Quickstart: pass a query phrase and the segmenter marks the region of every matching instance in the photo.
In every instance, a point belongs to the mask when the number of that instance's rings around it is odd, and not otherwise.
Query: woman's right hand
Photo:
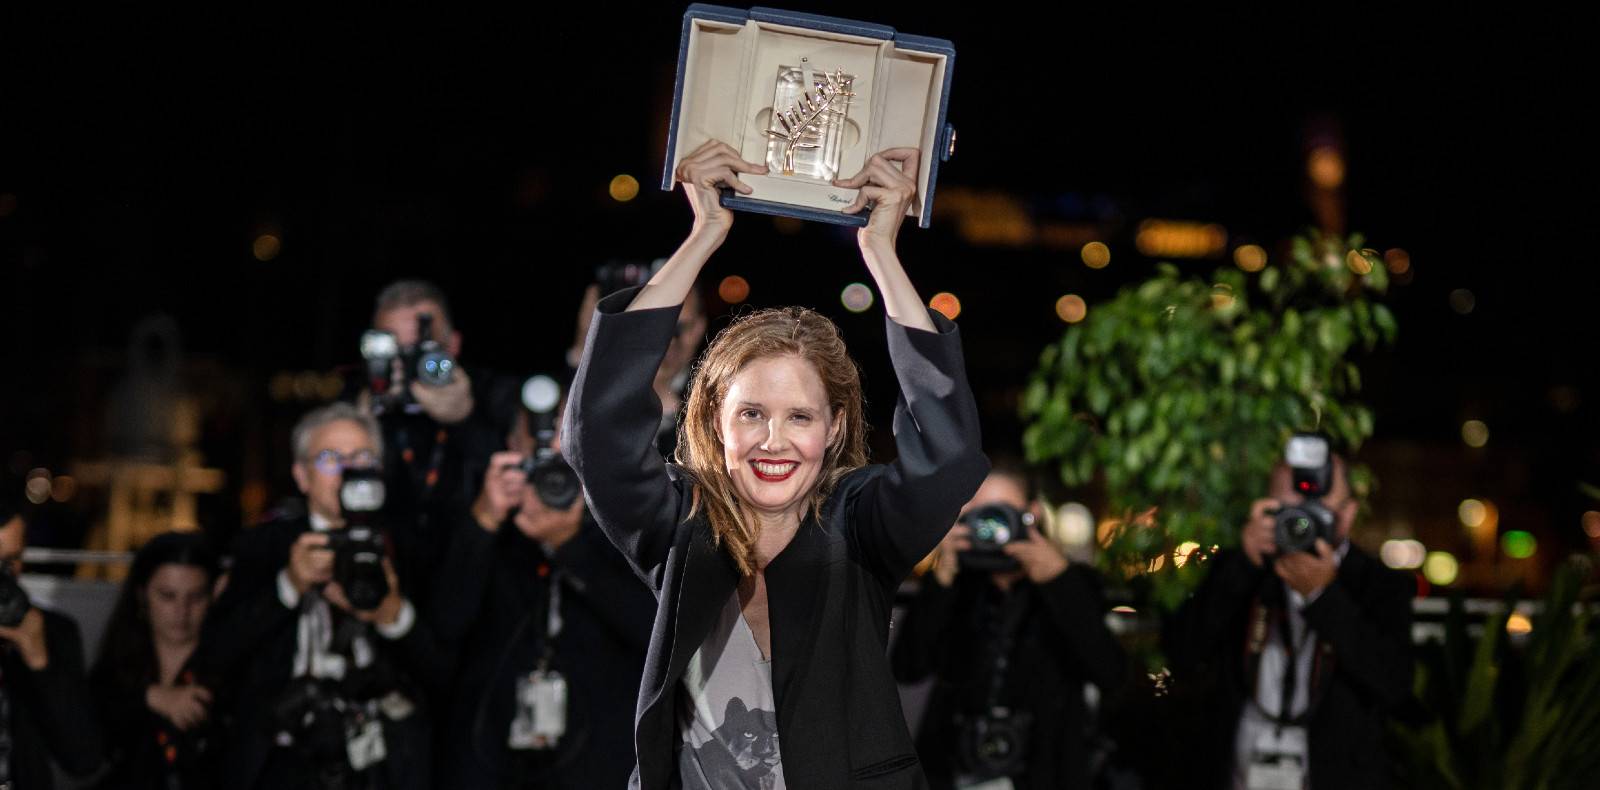
[[[162,716],[180,729],[186,731],[205,721],[213,697],[207,688],[197,685],[156,685],[148,686],[145,700],[148,708]]]
[[[719,187],[726,186],[743,195],[751,194],[754,190],[738,178],[739,173],[765,174],[769,171],[765,165],[742,160],[737,150],[725,143],[717,140],[710,140],[696,149],[681,161],[675,172],[675,179],[682,183],[694,213],[694,234],[707,235],[718,240],[726,237],[733,221],[732,212],[721,205]]]

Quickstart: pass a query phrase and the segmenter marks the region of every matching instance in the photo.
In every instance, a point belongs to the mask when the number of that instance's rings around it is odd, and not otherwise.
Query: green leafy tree
[[[1101,485],[1111,514],[1119,523],[1103,543],[1102,562],[1112,573],[1144,579],[1153,601],[1170,610],[1196,585],[1211,547],[1235,544],[1239,527],[1293,430],[1318,429],[1352,451],[1372,434],[1373,413],[1357,401],[1362,379],[1351,352],[1392,342],[1397,328],[1392,313],[1378,299],[1388,288],[1387,272],[1374,251],[1361,249],[1362,239],[1327,237],[1314,233],[1293,239],[1289,258],[1252,274],[1226,266],[1206,278],[1185,276],[1172,264],[1159,264],[1156,275],[1091,308],[1086,318],[1044,350],[1023,396],[1024,443],[1029,462],[1054,464],[1069,487]],[[1371,480],[1365,469],[1352,469],[1359,497],[1370,491]]]

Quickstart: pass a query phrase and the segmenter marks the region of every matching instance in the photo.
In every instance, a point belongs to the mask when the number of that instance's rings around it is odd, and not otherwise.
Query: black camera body
[[[1034,717],[1030,712],[996,707],[979,716],[957,717],[957,756],[963,771],[974,779],[993,779],[1021,774],[1027,764]]]
[[[353,785],[354,771],[349,764],[347,727],[351,711],[333,682],[308,676],[294,678],[273,706],[272,720],[280,740],[289,743],[311,767],[310,786],[322,790],[342,789]]]
[[[365,611],[376,609],[390,592],[388,578],[383,566],[387,548],[385,539],[376,522],[385,500],[385,486],[381,470],[374,469],[346,468],[344,472],[340,492],[341,506],[346,528],[328,532],[328,548],[334,552],[333,576],[354,608]]]
[[[1270,512],[1274,519],[1276,546],[1280,554],[1299,552],[1315,553],[1315,542],[1320,539],[1332,545],[1337,540],[1337,517],[1321,500],[1331,489],[1333,477],[1333,461],[1327,437],[1311,433],[1295,433],[1286,446],[1285,459],[1290,468],[1293,488],[1304,497],[1304,501],[1294,505],[1284,505]]]
[[[433,338],[433,316],[427,312],[417,315],[417,342],[409,346],[401,347],[393,334],[376,329],[367,331],[361,339],[361,353],[367,364],[368,385],[373,395],[375,407],[380,413],[395,407],[412,413],[418,408],[407,387],[396,386],[394,364],[397,359],[406,381],[418,381],[427,386],[445,386],[453,380],[457,363],[440,342]]]
[[[18,579],[13,573],[9,563],[0,563],[0,626],[14,628],[20,624],[32,606],[26,591],[22,588]]]
[[[1003,547],[1012,542],[1026,539],[1035,522],[1033,513],[1020,510],[1003,503],[990,503],[973,508],[960,518],[958,522],[971,528],[971,549],[962,552],[959,558],[960,567],[964,570],[995,572],[1017,570],[1021,563],[1004,553]]]
[[[575,472],[553,445],[556,431],[557,408],[560,400],[560,386],[548,376],[538,375],[530,378],[524,385],[522,394],[523,404],[528,416],[528,431],[535,444],[534,452],[522,461],[522,469],[528,481],[543,504],[553,510],[566,510],[582,493],[581,483]]]

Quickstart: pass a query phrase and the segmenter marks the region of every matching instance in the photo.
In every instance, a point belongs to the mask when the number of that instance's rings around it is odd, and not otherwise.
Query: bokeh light
[[[275,259],[281,252],[282,242],[275,234],[266,233],[258,236],[252,244],[252,254],[258,261],[265,262]]]
[[[1481,448],[1485,446],[1489,438],[1489,430],[1484,422],[1477,420],[1468,420],[1462,425],[1461,433],[1463,440],[1470,448]]]
[[[1081,322],[1087,315],[1087,306],[1082,297],[1074,294],[1067,294],[1059,298],[1055,305],[1055,311],[1060,320],[1070,324]]]
[[[1103,269],[1110,263],[1111,254],[1108,246],[1101,241],[1092,241],[1083,246],[1080,254],[1084,264],[1093,269]]]
[[[1447,586],[1455,582],[1459,572],[1459,564],[1456,558],[1450,553],[1441,551],[1429,552],[1423,566],[1424,575],[1431,584],[1438,586]]]
[[[856,282],[846,286],[841,293],[841,304],[852,313],[861,313],[871,308],[875,299],[873,292],[870,287],[862,283]]]
[[[1501,535],[1501,549],[1509,557],[1515,559],[1527,559],[1533,556],[1537,550],[1537,541],[1531,533],[1520,530],[1511,530]]]
[[[929,306],[951,320],[955,320],[959,315],[962,309],[960,301],[954,294],[947,292],[940,292],[930,299]]]
[[[1235,249],[1234,256],[1235,264],[1242,270],[1249,272],[1260,272],[1267,264],[1267,253],[1263,247],[1253,244],[1245,244]]]
[[[742,303],[749,297],[750,287],[747,281],[740,275],[731,275],[724,278],[718,286],[718,296],[729,305]]]
[[[627,202],[636,198],[640,190],[640,185],[635,178],[627,174],[619,174],[611,180],[608,189],[610,197],[617,202]]]

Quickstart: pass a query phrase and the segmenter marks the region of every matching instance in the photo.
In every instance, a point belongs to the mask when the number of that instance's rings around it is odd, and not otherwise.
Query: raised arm
[[[935,328],[919,295],[902,266],[896,250],[896,239],[907,210],[916,197],[916,176],[920,151],[914,148],[892,148],[871,156],[862,171],[852,178],[836,181],[838,186],[859,190],[855,201],[841,212],[854,215],[864,208],[871,208],[868,224],[858,232],[858,244],[868,269],[879,288],[888,317],[902,326],[932,332]]]
[[[990,466],[982,451],[977,407],[965,374],[959,331],[952,322],[926,308],[896,254],[895,239],[914,195],[918,150],[900,147],[875,154],[857,176],[837,182],[840,186],[859,189],[857,200],[844,210],[852,214],[872,203],[868,224],[857,233],[864,261],[879,287],[885,305],[888,346],[900,389],[893,425],[898,457],[863,489],[853,522],[858,543],[888,584],[898,583],[945,536],[961,507],[979,487]]]
[[[683,303],[705,263],[725,240],[733,221],[733,213],[720,204],[719,185],[725,185],[742,194],[749,194],[753,189],[738,178],[739,173],[766,173],[766,166],[742,160],[735,149],[723,142],[712,140],[699,147],[681,162],[674,175],[681,184],[694,212],[694,223],[689,237],[640,291],[627,307],[628,311],[679,306]]]
[[[655,441],[662,414],[661,402],[653,387],[654,378],[674,334],[681,306],[706,260],[725,240],[733,215],[718,203],[717,184],[725,184],[742,193],[751,190],[737,178],[737,173],[764,172],[764,167],[741,161],[731,147],[713,140],[690,154],[677,171],[696,216],[690,236],[647,285],[608,296],[598,302],[571,391],[563,429],[563,452],[582,480],[590,508],[600,526],[647,584],[658,590],[674,527],[679,520],[682,497],[670,478]]]

